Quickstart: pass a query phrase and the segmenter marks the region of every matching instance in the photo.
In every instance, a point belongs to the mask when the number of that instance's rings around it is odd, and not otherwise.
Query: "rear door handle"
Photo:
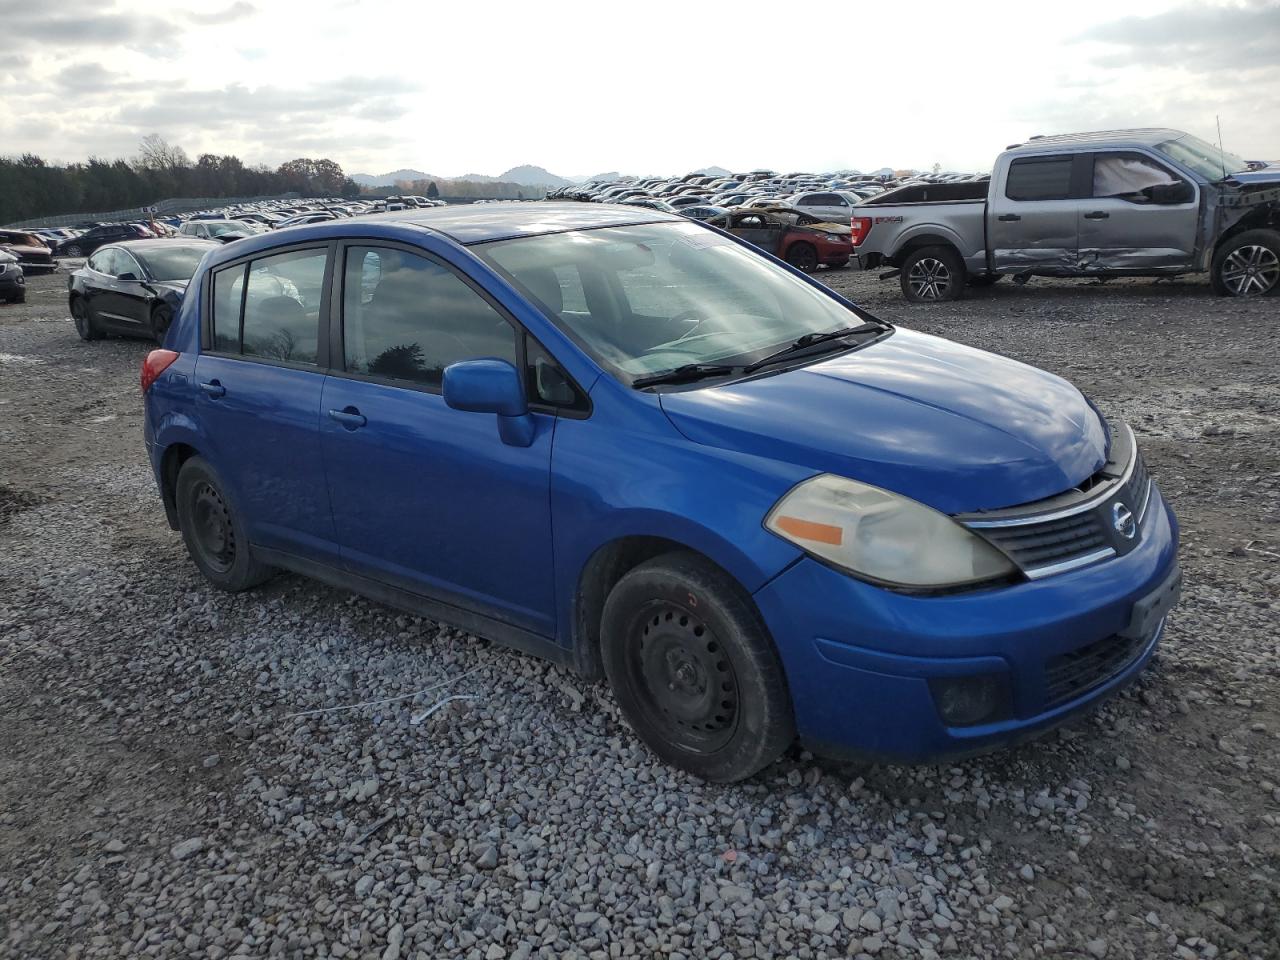
[[[214,399],[222,397],[226,394],[226,388],[216,379],[209,382],[200,382],[200,389]]]
[[[1022,219],[1020,215],[1014,214],[1002,214],[1004,215],[999,215],[997,219],[1001,222],[1014,222],[1019,221]]]
[[[1083,215],[1085,219],[1096,220],[1109,219],[1109,213],[1104,211],[1093,211]]]
[[[348,430],[354,430],[367,425],[367,420],[355,407],[349,406],[341,410],[333,409],[328,410],[329,417],[339,423]]]

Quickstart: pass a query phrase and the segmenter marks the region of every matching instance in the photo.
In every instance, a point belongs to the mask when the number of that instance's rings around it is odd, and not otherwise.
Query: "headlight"
[[[826,473],[797,485],[776,504],[765,520],[766,528],[814,556],[843,569],[856,576],[887,585],[914,588],[935,588],[959,586],[1006,577],[1018,569],[1003,553],[949,517],[909,498],[860,482]]]
[[[838,234],[825,234],[826,240],[837,243],[846,243],[850,242],[850,237]]]

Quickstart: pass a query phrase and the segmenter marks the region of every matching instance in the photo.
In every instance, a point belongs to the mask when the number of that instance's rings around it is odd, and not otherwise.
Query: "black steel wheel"
[[[806,272],[810,272],[816,269],[818,265],[818,256],[815,246],[805,242],[796,242],[791,245],[787,252],[786,259],[789,264]]]
[[[964,264],[951,248],[936,246],[912,251],[902,262],[900,285],[905,298],[913,302],[932,302],[956,300],[962,295],[966,282]]]
[[[216,586],[230,592],[238,592],[259,584],[271,575],[271,569],[254,558],[243,524],[218,477],[203,458],[197,456],[185,461],[179,472],[175,494],[179,524],[189,555],[205,577]]]
[[[70,301],[70,310],[75,328],[78,335],[82,340],[89,341],[99,339],[100,334],[90,312],[88,305],[84,298],[78,295],[72,297]]]
[[[1225,242],[1215,255],[1211,275],[1214,288],[1219,294],[1237,297],[1251,297],[1268,295],[1280,290],[1280,232],[1261,229],[1245,231]]]
[[[696,555],[674,552],[643,563],[621,578],[606,601],[601,628],[601,651],[607,676],[624,715],[641,739],[663,760],[707,780],[726,782],[749,777],[776,759],[794,738],[794,724],[787,687],[778,655],[747,594],[723,571]]]

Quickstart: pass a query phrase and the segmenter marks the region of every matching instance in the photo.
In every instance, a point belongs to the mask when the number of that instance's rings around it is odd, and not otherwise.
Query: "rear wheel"
[[[786,254],[786,261],[791,265],[806,272],[812,272],[818,265],[818,256],[815,246],[805,242],[798,242],[791,245]]]
[[[180,530],[191,558],[204,576],[214,585],[229,592],[239,592],[260,584],[272,574],[271,568],[257,561],[252,555],[243,520],[232,504],[221,481],[204,458],[194,456],[182,465],[176,483],[176,504]]]
[[[82,340],[89,341],[99,339],[101,335],[93,319],[87,303],[82,296],[73,296],[70,302],[70,309],[77,334]]]
[[[162,303],[153,309],[151,315],[151,327],[152,335],[157,343],[163,344],[164,338],[172,322],[173,316],[172,308]]]
[[[949,247],[933,246],[912,251],[903,261],[900,274],[900,285],[905,298],[913,302],[954,301],[962,296],[966,280],[964,265],[957,253]]]
[[[609,594],[602,619],[602,653],[606,673],[624,715],[639,737],[664,761],[704,779],[723,783],[747,778],[775,760],[793,740],[795,731],[789,696],[778,655],[748,598],[726,573],[692,554],[672,553],[648,561],[625,575]]]
[[[1274,293],[1280,286],[1280,233],[1266,229],[1244,231],[1221,245],[1214,258],[1211,276],[1214,289],[1218,294],[1240,297],[1261,296]]]

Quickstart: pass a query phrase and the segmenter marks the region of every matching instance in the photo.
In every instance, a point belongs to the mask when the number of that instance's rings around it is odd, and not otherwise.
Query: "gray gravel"
[[[289,575],[235,598],[206,588],[166,524],[143,458],[137,370],[148,344],[121,340],[81,344],[65,317],[65,280],[36,278],[28,304],[0,310],[0,957],[69,957],[669,958],[824,957],[1280,957],[1280,534],[1279,299],[1250,303],[1216,300],[1201,283],[1035,283],[1024,289],[1001,285],[956,304],[911,309],[890,285],[850,270],[820,274],[887,318],[1027,360],[1073,378],[1110,413],[1132,419],[1153,470],[1183,519],[1186,590],[1157,661],[1138,685],[1098,712],[1035,744],[962,764],[923,768],[837,766],[795,752],[748,783],[708,787],[653,760],[625,727],[608,692],[534,659]]]

